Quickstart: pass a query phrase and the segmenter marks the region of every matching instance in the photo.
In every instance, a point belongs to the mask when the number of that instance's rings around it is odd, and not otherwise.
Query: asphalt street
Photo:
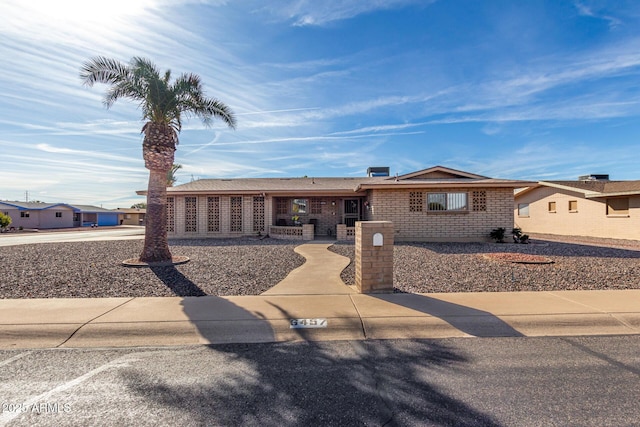
[[[0,350],[0,425],[22,426],[111,425],[329,426],[383,425],[462,426],[638,426],[640,413],[637,397],[640,393],[640,336],[618,336],[545,338],[459,338],[435,340],[388,340],[246,344],[158,348],[10,350]]]

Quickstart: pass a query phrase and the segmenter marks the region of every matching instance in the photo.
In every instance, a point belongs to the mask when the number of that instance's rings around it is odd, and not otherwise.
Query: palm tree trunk
[[[166,194],[167,174],[173,165],[175,148],[175,144],[177,140],[175,133],[170,127],[149,122],[143,129],[145,135],[143,143],[143,154],[146,168],[150,170],[147,195],[147,206],[144,247],[139,259],[143,262],[151,263],[158,262],[169,262],[173,259],[168,247],[167,232],[167,217]]]
[[[167,171],[157,170],[150,170],[147,197],[147,203],[144,246],[140,259],[143,262],[166,262],[172,259],[168,244],[166,227],[167,223],[166,188],[166,181]]]

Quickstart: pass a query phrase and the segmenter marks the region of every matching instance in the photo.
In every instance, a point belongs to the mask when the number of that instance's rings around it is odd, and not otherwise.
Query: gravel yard
[[[146,268],[127,268],[120,265],[120,261],[138,256],[142,248],[142,240],[127,240],[98,242],[50,243],[4,247],[0,248],[0,258],[3,264],[0,279],[0,298],[139,297],[151,296],[258,295],[279,282],[293,269],[301,265],[305,259],[292,250],[301,243],[283,240],[246,238],[240,239],[170,240],[172,254],[190,256],[191,262],[176,267]],[[397,243],[394,252],[394,282],[397,292],[425,293],[585,289],[640,289],[640,242],[590,239],[551,241],[552,237],[537,236],[531,245],[481,243]],[[552,264],[520,264],[503,261],[507,258],[527,258],[522,255],[534,255],[550,259]],[[353,259],[353,243],[336,243],[330,250]],[[354,267],[353,263],[341,274],[346,284],[354,284]],[[497,254],[492,260],[487,254]]]
[[[460,292],[531,291],[616,289],[640,289],[640,242],[583,238],[578,239],[562,239],[564,242],[534,239],[532,244],[524,245],[509,243],[397,243],[394,248],[394,283],[396,292],[419,293]],[[551,264],[525,264],[500,261],[507,258],[527,258],[520,255],[534,255],[533,259],[543,258],[552,260]],[[333,251],[353,259],[354,251],[353,245],[340,243],[330,247]],[[342,280],[348,284],[355,284],[353,261],[342,273]],[[546,239],[551,238],[561,240],[556,237],[539,236]],[[492,260],[487,254],[497,254]],[[519,254],[510,257],[503,254]]]
[[[261,240],[248,238],[241,239],[170,240],[170,247],[173,255],[187,255],[192,261],[175,267],[141,268],[122,267],[121,261],[138,256],[142,249],[143,240],[57,243],[0,247],[0,256],[3,264],[0,282],[0,298],[55,298],[192,296],[211,295],[225,296],[234,295],[258,295],[284,278],[291,270],[303,264],[304,258],[293,251],[298,244],[293,242],[270,239]]]

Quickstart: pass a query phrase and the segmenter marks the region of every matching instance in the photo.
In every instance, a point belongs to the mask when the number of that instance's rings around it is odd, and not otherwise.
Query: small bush
[[[489,235],[496,243],[504,243],[504,238],[506,233],[506,229],[501,227],[492,230]]]
[[[525,234],[523,234],[521,229],[519,228],[513,228],[512,232],[514,243],[526,244],[529,243],[529,236]]]

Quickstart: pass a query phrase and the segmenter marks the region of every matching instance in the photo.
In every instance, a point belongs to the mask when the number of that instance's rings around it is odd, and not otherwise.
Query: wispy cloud
[[[615,29],[622,24],[621,20],[608,14],[594,11],[594,8],[580,1],[576,1],[574,4],[580,15],[591,17],[593,18],[605,20],[608,24],[611,29]]]
[[[266,7],[272,14],[292,22],[296,26],[322,26],[335,21],[339,21],[349,19],[359,15],[369,13],[380,10],[385,10],[404,7],[410,4],[414,4],[418,3],[424,5],[425,1],[407,0],[371,0],[367,1],[351,0],[327,0],[323,1],[303,0],[294,0],[285,4],[279,3],[277,7]]]

